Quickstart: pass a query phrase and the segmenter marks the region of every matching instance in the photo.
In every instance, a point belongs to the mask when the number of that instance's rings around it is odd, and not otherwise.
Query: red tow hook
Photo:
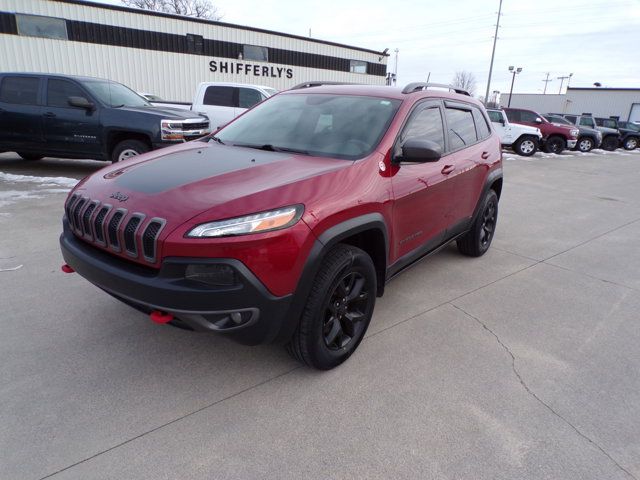
[[[150,312],[150,317],[153,322],[157,324],[165,324],[173,320],[175,318],[172,314],[164,312],[157,310]]]
[[[61,267],[62,272],[67,273],[74,273],[75,271],[72,267],[67,264],[63,264]]]

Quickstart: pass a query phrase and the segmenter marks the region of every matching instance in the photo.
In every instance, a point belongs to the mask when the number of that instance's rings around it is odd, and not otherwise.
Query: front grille
[[[122,210],[117,210],[114,214],[109,222],[108,227],[108,237],[111,248],[117,251],[120,251],[120,244],[118,234],[118,228],[126,212]]]
[[[157,262],[158,246],[158,241],[161,232],[166,224],[166,220],[156,217],[146,220],[146,215],[138,212],[130,214],[123,208],[113,209],[112,205],[105,204],[74,193],[65,204],[65,213],[70,227],[76,236],[110,251],[125,254],[129,257],[138,258],[147,263],[153,263]]]
[[[133,216],[127,223],[123,233],[125,250],[132,256],[137,256],[137,249],[136,245],[135,236],[137,229],[143,218],[144,217],[138,216]]]
[[[209,127],[209,122],[204,122],[200,123],[183,123],[183,131],[197,130],[201,130],[206,129]]]

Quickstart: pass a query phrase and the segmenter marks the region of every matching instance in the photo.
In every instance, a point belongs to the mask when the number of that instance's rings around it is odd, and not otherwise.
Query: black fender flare
[[[355,217],[330,227],[318,236],[308,255],[290,305],[288,312],[279,332],[273,342],[278,343],[286,343],[291,337],[296,329],[310,293],[317,274],[327,253],[336,245],[345,239],[358,233],[373,229],[379,230],[383,236],[385,244],[385,264],[380,287],[384,287],[384,275],[387,267],[389,244],[387,226],[382,214],[375,212]]]
[[[503,180],[503,170],[501,165],[500,167],[493,170],[488,174],[486,178],[480,195],[477,202],[470,224],[472,225],[475,221],[480,212],[480,208],[483,200],[488,191],[493,185],[497,180]],[[501,192],[497,192],[499,198]]]

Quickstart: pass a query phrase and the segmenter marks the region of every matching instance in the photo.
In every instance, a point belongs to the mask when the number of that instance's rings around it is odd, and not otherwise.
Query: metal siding
[[[191,101],[198,83],[205,81],[221,81],[259,84],[279,89],[286,89],[297,83],[317,79],[355,83],[362,82],[384,84],[384,78],[346,72],[332,71],[301,67],[294,67],[294,79],[213,73],[208,70],[211,57],[196,55],[171,53],[60,40],[0,34],[0,40],[6,48],[8,54],[3,58],[2,67],[4,71],[24,71],[92,76],[112,79],[127,85],[137,91],[155,93],[166,99],[180,101]],[[218,62],[230,59],[217,58]]]

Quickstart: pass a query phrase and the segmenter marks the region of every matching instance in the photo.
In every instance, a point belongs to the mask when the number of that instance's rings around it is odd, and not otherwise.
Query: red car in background
[[[573,149],[576,145],[579,134],[579,129],[574,127],[560,125],[552,123],[545,119],[543,115],[531,110],[515,108],[503,108],[509,121],[538,128],[541,132],[543,136],[541,143],[542,148],[545,152],[552,153],[560,153],[566,149]]]

